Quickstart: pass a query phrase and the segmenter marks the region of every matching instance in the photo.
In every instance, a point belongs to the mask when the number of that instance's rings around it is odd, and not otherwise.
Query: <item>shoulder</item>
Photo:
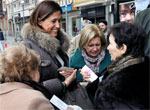
[[[83,59],[82,58],[81,50],[80,50],[77,48],[75,52],[71,58],[71,60],[75,61]]]
[[[2,110],[3,110],[3,108],[5,108],[4,110],[11,107],[12,108],[15,110],[52,110],[53,108],[51,104],[50,104],[48,99],[46,99],[46,97],[39,91],[35,90],[31,87],[23,83],[13,82],[15,83],[5,83],[2,85],[2,89],[3,88],[1,92],[3,92],[3,95],[0,96],[3,98],[3,102]]]
[[[27,95],[23,97],[25,98],[22,99],[26,100],[26,106],[30,106],[28,107],[33,109],[34,108],[36,110],[44,110],[42,109],[46,110],[44,109],[48,110],[49,108],[49,110],[54,109],[52,105],[51,105],[49,101],[41,92],[36,90],[31,90],[25,89],[23,90],[24,89],[20,90],[23,91],[21,92]]]
[[[75,52],[71,58],[70,61],[70,65],[78,65],[78,66],[83,64],[84,62],[84,60],[82,54],[80,49],[79,51],[78,47]]]

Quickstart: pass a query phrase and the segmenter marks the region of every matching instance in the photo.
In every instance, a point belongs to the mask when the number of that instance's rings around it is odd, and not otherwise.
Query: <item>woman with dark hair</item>
[[[149,58],[144,55],[145,36],[145,32],[142,28],[135,24],[132,24],[123,22],[114,25],[110,28],[109,33],[110,33],[109,40],[110,43],[107,48],[108,49],[111,56],[111,58],[112,64],[111,64],[107,67],[107,71],[104,75],[102,82],[99,83],[99,86],[95,96],[95,108],[98,109],[113,109],[118,110],[123,109],[127,110],[128,109],[135,109],[139,110],[144,109],[149,109]]]
[[[37,5],[33,11],[30,17],[29,23],[25,24],[22,30],[22,35],[26,44],[29,48],[33,49],[39,52],[40,56],[41,62],[39,66],[40,76],[40,82],[51,91],[51,93],[61,97],[63,93],[64,88],[69,86],[71,82],[75,79],[75,72],[73,72],[73,69],[69,69],[69,70],[60,74],[59,75],[58,68],[59,68],[63,66],[68,66],[69,62],[69,61],[68,57],[66,53],[69,47],[69,41],[68,37],[65,32],[61,29],[60,25],[60,21],[62,12],[61,8],[57,2],[50,0],[44,0]]]

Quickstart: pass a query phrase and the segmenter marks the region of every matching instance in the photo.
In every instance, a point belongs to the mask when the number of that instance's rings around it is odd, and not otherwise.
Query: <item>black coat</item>
[[[0,40],[4,40],[3,32],[0,30]]]
[[[118,110],[122,109],[126,110],[126,109],[130,110],[134,109],[139,110],[144,109],[148,109],[149,107],[149,66],[149,60],[148,58],[144,58],[146,59],[144,62],[137,64],[132,65],[120,70],[120,71],[112,73],[106,73],[103,80],[99,85],[95,98],[95,108],[98,109],[104,110],[105,109],[113,109]]]
[[[68,57],[66,53],[69,47],[69,40],[66,34],[61,30],[60,30],[57,38],[51,36],[50,34],[35,30],[28,24],[25,24],[22,30],[22,32],[21,34],[24,39],[25,42],[28,47],[37,51],[40,55],[41,62],[39,67],[40,77],[40,82],[43,83],[46,88],[53,94],[60,96],[62,95],[63,87],[62,82],[61,84],[63,77],[58,73],[57,69],[61,66],[57,59],[56,58],[56,54],[59,54],[63,61],[65,66],[68,66],[69,62],[69,61]]]

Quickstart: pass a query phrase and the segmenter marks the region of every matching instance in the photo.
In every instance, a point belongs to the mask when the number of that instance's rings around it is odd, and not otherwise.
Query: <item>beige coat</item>
[[[23,83],[15,82],[8,82],[10,83],[6,83],[0,84],[0,110],[54,110],[53,106],[50,103],[48,99],[46,99],[46,97],[39,91],[35,90],[29,86]]]

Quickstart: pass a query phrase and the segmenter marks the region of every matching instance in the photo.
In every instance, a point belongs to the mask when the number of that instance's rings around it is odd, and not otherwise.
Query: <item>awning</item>
[[[93,4],[102,3],[109,1],[107,0],[74,0],[74,7],[79,7]]]

